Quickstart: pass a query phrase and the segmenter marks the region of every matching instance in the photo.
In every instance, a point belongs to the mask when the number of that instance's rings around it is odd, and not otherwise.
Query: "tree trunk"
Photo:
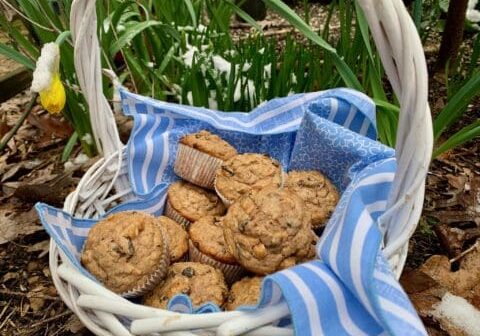
[[[439,53],[437,61],[437,71],[443,71],[448,61],[452,64],[455,62],[459,49],[463,39],[466,12],[468,4],[468,0],[450,0],[445,28],[443,34]]]

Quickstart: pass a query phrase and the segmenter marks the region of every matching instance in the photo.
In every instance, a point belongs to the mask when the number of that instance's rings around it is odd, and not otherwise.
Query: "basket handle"
[[[120,151],[123,146],[121,142],[112,109],[103,93],[100,47],[97,35],[97,29],[96,0],[76,0],[72,3],[70,15],[70,28],[74,45],[74,64],[79,84],[82,92],[88,104],[93,132],[93,136],[99,152],[103,157],[107,158]]]
[[[396,155],[398,167],[388,204],[388,210],[380,219],[380,224],[385,233],[384,247],[387,257],[399,256],[400,270],[403,265],[406,245],[418,222],[422,207],[425,178],[431,157],[433,143],[432,126],[428,100],[428,77],[426,63],[420,38],[407,10],[401,0],[358,0],[366,16],[383,64],[394,91],[400,101],[401,110],[397,135]],[[101,153],[107,157],[119,151],[123,146],[120,140],[113,113],[102,91],[102,77],[99,44],[97,34],[97,20],[95,4],[96,0],[75,0],[72,5],[70,22],[74,46],[74,55],[75,67],[81,89],[87,100],[91,116],[94,138]]]

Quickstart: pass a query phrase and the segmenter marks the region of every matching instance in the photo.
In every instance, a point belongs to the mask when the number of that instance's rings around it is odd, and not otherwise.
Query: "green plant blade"
[[[239,16],[248,23],[252,26],[258,31],[260,32],[263,30],[260,26],[248,13],[243,10],[230,0],[225,1],[236,13]]]
[[[476,73],[464,84],[456,94],[452,97],[444,108],[434,120],[433,125],[435,140],[438,140],[442,133],[456,121],[458,120],[465,111],[466,108],[473,98],[479,94],[480,94],[480,73]]]
[[[71,155],[73,149],[78,140],[78,133],[76,132],[74,132],[71,136],[66,144],[62,153],[61,160],[62,162],[66,162],[69,158]]]
[[[465,127],[453,135],[439,146],[438,148],[434,150],[433,157],[434,158],[443,153],[451,149],[475,138],[480,136],[480,120],[477,121]]]
[[[192,0],[184,0],[184,2],[186,6],[188,11],[194,27],[197,27],[197,18],[195,12],[194,7],[191,1]]]
[[[10,47],[3,43],[0,43],[0,53],[8,58],[13,60],[23,65],[29,69],[33,71],[35,68],[35,63],[27,57]]]
[[[329,53],[340,75],[346,84],[350,87],[363,92],[363,88],[358,79],[354,74],[350,67],[347,64],[337,53],[335,49],[326,41],[316,33],[314,32],[312,28],[305,23],[294,11],[280,0],[263,0],[267,5],[278,13],[297,29],[306,37],[321,47]]]
[[[178,40],[180,39],[178,32],[174,28],[170,26],[154,20],[147,21],[141,22],[131,24],[123,33],[118,40],[114,42],[110,49],[110,55],[114,55],[123,48],[127,45],[139,34],[146,29],[155,26],[160,26],[165,32]]]

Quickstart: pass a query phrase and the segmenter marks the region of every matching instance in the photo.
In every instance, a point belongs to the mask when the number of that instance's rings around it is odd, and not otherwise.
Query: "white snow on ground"
[[[217,69],[219,72],[227,74],[226,75],[228,79],[229,75],[230,77],[231,63],[226,60],[222,57],[217,55],[214,55],[212,58],[213,64],[216,70]]]
[[[191,67],[192,67],[193,61],[194,56],[197,51],[198,53],[198,48],[194,46],[187,44],[187,50],[182,56],[183,59],[186,66]]]
[[[432,313],[433,316],[437,318],[445,318],[454,326],[464,331],[469,336],[480,336],[480,311],[478,310],[463,298],[447,292],[443,297],[441,302],[437,305]]]
[[[468,5],[466,16],[469,21],[476,23],[480,22],[480,11],[476,9],[477,4],[479,0],[469,0]]]

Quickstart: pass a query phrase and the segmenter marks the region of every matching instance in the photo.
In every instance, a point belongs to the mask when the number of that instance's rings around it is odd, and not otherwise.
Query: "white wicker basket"
[[[415,27],[401,0],[358,0],[365,13],[385,69],[394,91],[402,104],[397,137],[396,155],[398,166],[388,204],[388,211],[379,219],[384,236],[384,252],[397,276],[401,273],[407,255],[408,241],[415,229],[422,209],[425,178],[430,160],[433,140],[430,111],[427,100],[428,90],[427,70],[422,46]],[[107,290],[76,271],[52,240],[50,250],[50,268],[55,285],[61,297],[68,306],[93,333],[106,336],[156,333],[160,332],[164,335],[269,335],[294,335],[292,330],[269,326],[271,322],[289,314],[286,303],[254,313],[237,312],[225,312],[202,315],[184,315],[134,304]],[[95,0],[74,0],[71,10],[71,29],[75,46],[75,65],[79,83],[89,105],[95,140],[104,157],[88,170],[75,191],[66,198],[64,210],[77,216],[90,218],[104,214],[105,210],[121,200],[128,200],[132,193],[129,185],[124,157],[124,148],[119,137],[112,111],[102,91],[102,78],[99,43],[96,35],[97,19],[95,9]],[[129,331],[121,322],[123,316],[133,321]]]

